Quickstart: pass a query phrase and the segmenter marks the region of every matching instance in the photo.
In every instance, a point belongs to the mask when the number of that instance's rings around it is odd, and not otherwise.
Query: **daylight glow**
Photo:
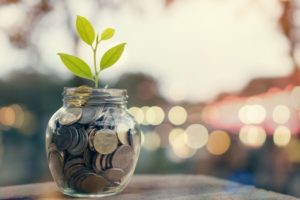
[[[230,92],[239,90],[245,87],[252,78],[259,77],[271,77],[287,75],[292,69],[292,63],[289,54],[290,48],[287,40],[280,29],[276,24],[281,14],[282,9],[279,1],[269,0],[265,1],[239,0],[215,1],[204,0],[176,1],[166,8],[163,1],[146,0],[142,2],[134,0],[119,3],[117,11],[104,6],[98,8],[95,1],[77,2],[67,1],[72,22],[77,14],[85,16],[100,30],[107,26],[116,28],[117,32],[113,40],[102,44],[103,50],[100,54],[113,44],[123,41],[127,41],[128,45],[125,53],[116,66],[103,72],[101,77],[111,81],[115,81],[126,72],[141,72],[149,74],[157,78],[158,83],[161,94],[171,101],[180,101],[184,100],[195,101],[212,99],[221,92]],[[57,52],[78,52],[79,56],[91,63],[90,49],[79,42],[78,49],[74,49],[74,41],[70,31],[67,26],[67,16],[64,3],[58,1],[52,5],[52,12],[42,18],[33,31],[31,41],[40,54],[35,58],[34,54],[27,49],[19,50],[12,46],[4,32],[0,28],[1,56],[0,63],[1,69],[0,76],[4,77],[7,73],[20,68],[24,68],[32,64],[40,70],[43,65],[43,72],[53,73],[57,76],[62,78],[71,77],[71,75],[58,59]],[[0,10],[4,17],[0,17],[0,27],[8,28],[15,23],[22,23],[27,10],[16,6],[5,10]],[[41,63],[35,61],[40,58]],[[224,71],[228,73],[215,73]]]

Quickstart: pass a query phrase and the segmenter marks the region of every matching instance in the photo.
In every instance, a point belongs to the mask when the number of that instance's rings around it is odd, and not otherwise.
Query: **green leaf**
[[[116,31],[112,28],[107,28],[102,32],[101,36],[101,40],[108,40],[108,39],[112,38],[115,32]]]
[[[67,54],[62,53],[58,53],[61,59],[64,64],[73,74],[82,78],[93,80],[93,76],[90,68],[88,64],[87,64],[81,59],[75,56]]]
[[[121,56],[124,50],[126,43],[122,43],[113,47],[107,51],[105,53],[101,59],[100,65],[100,69],[103,70],[111,66],[116,63]]]
[[[76,29],[78,34],[83,41],[90,45],[92,45],[95,39],[95,32],[93,27],[89,21],[84,17],[80,16],[77,16],[76,23]]]

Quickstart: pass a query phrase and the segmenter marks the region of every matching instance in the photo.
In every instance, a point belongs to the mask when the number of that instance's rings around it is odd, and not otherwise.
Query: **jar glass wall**
[[[78,88],[65,88],[63,100],[64,104],[50,119],[46,132],[46,150],[50,170],[54,180],[59,188],[63,193],[71,196],[84,197],[98,197],[116,194],[122,191],[129,182],[135,169],[140,150],[141,140],[141,135],[139,127],[135,120],[127,111],[127,97],[126,90],[110,89],[94,89],[82,86]]]

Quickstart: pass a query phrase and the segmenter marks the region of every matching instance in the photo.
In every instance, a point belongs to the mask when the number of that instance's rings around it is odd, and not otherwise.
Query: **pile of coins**
[[[119,114],[115,114],[116,110],[112,107],[87,106],[85,107],[71,107],[63,109],[55,122],[55,126],[52,131],[50,143],[48,146],[48,152],[49,166],[53,176],[57,183],[65,186],[71,189],[85,193],[96,193],[108,190],[113,187],[120,185],[133,170],[137,157],[135,149],[139,139],[131,125],[126,128],[126,123],[119,123],[123,120],[121,116],[118,119]]]

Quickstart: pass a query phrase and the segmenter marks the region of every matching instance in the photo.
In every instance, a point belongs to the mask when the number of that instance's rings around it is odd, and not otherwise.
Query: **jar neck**
[[[98,89],[92,88],[85,86],[79,86],[81,87],[73,88],[64,88],[63,97],[63,103],[64,107],[74,107],[95,106],[100,106],[121,107],[126,107],[127,105],[127,98],[128,100],[127,92],[126,90],[118,89]]]

